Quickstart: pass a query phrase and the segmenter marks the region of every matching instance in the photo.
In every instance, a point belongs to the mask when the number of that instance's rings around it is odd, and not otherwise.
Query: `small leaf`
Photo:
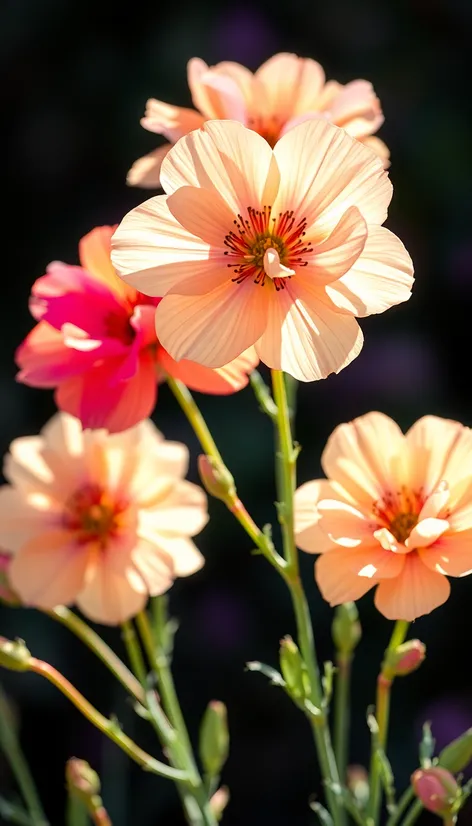
[[[432,735],[431,726],[430,722],[425,722],[423,726],[423,734],[419,749],[420,765],[424,768],[429,768],[431,765],[431,761],[434,753],[435,745],[435,740]]]
[[[318,721],[319,719],[324,717],[322,710],[314,705],[309,699],[305,699],[304,706],[305,710],[308,712],[309,716],[313,718]]]
[[[375,754],[375,758],[378,762],[380,774],[380,778],[386,797],[386,804],[388,812],[391,813],[395,810],[396,806],[395,796],[394,777],[392,768],[389,760],[383,749],[377,747]]]
[[[251,661],[246,663],[246,670],[253,672],[259,672],[265,675],[270,680],[271,684],[276,685],[281,687],[285,687],[285,682],[283,679],[281,674],[273,668],[265,664],[258,661]]]
[[[333,826],[333,821],[331,816],[327,809],[319,802],[314,800],[309,800],[309,807],[317,816],[321,825],[322,826]]]
[[[335,795],[341,799],[344,807],[356,822],[360,826],[365,826],[367,821],[359,809],[355,800],[348,789],[338,783],[334,783],[330,781],[324,780],[325,784]]]

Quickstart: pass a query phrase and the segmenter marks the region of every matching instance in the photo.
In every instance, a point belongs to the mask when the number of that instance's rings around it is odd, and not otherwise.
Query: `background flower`
[[[387,618],[411,621],[441,605],[449,596],[450,586],[446,576],[464,576],[472,572],[472,431],[459,423],[428,415],[415,423],[405,435],[388,416],[374,412],[337,427],[328,441],[322,457],[322,466],[328,478],[305,483],[297,490],[295,503],[297,544],[305,551],[320,554],[315,566],[315,576],[323,597],[332,605],[359,598],[377,584],[375,605]]]
[[[383,123],[384,119],[379,101],[370,82],[363,80],[356,80],[344,85],[333,80],[326,82],[324,70],[317,61],[288,53],[279,53],[270,58],[254,73],[238,63],[227,60],[211,67],[199,58],[192,58],[187,65],[188,82],[194,104],[197,111],[167,104],[152,98],[147,101],[145,116],[141,121],[142,126],[152,132],[163,135],[172,143],[210,119],[227,118],[237,120],[261,134],[273,147],[280,136],[303,120],[320,117],[329,120],[369,146],[379,155],[384,165],[388,165],[389,152],[382,140],[373,136]],[[153,188],[159,186],[162,161],[170,147],[166,144],[136,161],[129,172],[127,180],[130,185]]]
[[[323,378],[349,364],[362,348],[362,334],[355,319],[385,310],[409,298],[413,279],[412,262],[401,241],[381,224],[385,221],[393,189],[378,157],[344,131],[321,119],[303,122],[286,133],[272,149],[260,136],[237,122],[211,121],[182,139],[169,152],[162,167],[162,184],[167,194],[152,198],[126,215],[112,239],[112,260],[125,281],[147,295],[164,297],[156,311],[156,328],[160,341],[175,359],[189,358],[207,367],[220,367],[254,345],[259,358],[270,368],[282,369],[303,382]]]
[[[110,240],[115,228],[104,226],[95,229],[81,240],[79,247],[81,268],[54,261],[48,268],[48,273],[33,284],[30,309],[38,324],[16,351],[16,360],[20,369],[18,380],[36,387],[57,387],[56,401],[59,408],[79,418],[84,427],[106,427],[111,432],[124,430],[150,415],[156,403],[157,381],[167,373],[183,381],[192,389],[210,393],[225,394],[234,392],[247,384],[247,375],[259,361],[253,350],[243,354],[237,360],[214,371],[187,361],[176,362],[159,343],[155,332],[154,317],[159,298],[147,298],[117,277],[110,259]]]
[[[200,531],[207,522],[206,497],[201,488],[185,480],[189,453],[183,444],[165,441],[151,421],[145,421],[123,433],[112,435],[103,430],[83,432],[78,420],[66,414],[56,414],[37,436],[15,439],[4,464],[4,473],[10,484],[0,488],[0,544],[13,555],[8,571],[9,582],[24,604],[50,609],[57,605],[75,602],[88,617],[101,623],[116,624],[134,615],[145,606],[148,596],[166,592],[176,577],[191,575],[203,565],[203,558],[190,538]]]

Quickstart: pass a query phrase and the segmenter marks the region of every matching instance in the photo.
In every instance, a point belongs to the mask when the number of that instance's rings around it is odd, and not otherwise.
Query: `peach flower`
[[[294,127],[279,140],[274,149],[258,134],[235,121],[209,121],[172,147],[162,166],[162,184],[167,195],[155,196],[127,214],[112,239],[112,260],[123,279],[145,295],[164,296],[155,314],[158,339],[175,360],[190,359],[208,367],[219,368],[254,344],[258,357],[271,368],[281,369],[303,381],[317,380],[342,369],[359,353],[364,339],[355,318],[378,313],[409,298],[413,279],[411,259],[399,239],[383,226],[393,189],[378,157],[341,129],[325,121],[311,120]]]
[[[370,147],[378,154],[385,166],[389,163],[389,151],[384,143],[374,135],[384,121],[380,103],[370,82],[363,80],[356,80],[344,85],[333,80],[326,82],[324,70],[318,62],[292,54],[278,53],[268,60],[254,73],[236,62],[222,62],[210,68],[201,58],[192,58],[187,65],[188,83],[196,110],[178,107],[152,99],[148,100],[142,126],[149,131],[163,136],[172,144],[210,119],[233,119],[256,131],[273,146],[279,138],[300,121],[312,118],[324,118],[343,128],[350,134]],[[170,147],[168,143],[136,161],[128,174],[127,180],[130,185],[153,188],[159,186],[161,164]]]
[[[157,382],[169,374],[187,384],[191,389],[208,393],[227,394],[237,391],[248,383],[248,373],[259,363],[254,350],[243,354],[233,363],[214,371],[188,361],[176,363],[160,344],[156,336],[154,317],[159,298],[148,298],[125,284],[116,274],[110,260],[110,239],[116,227],[97,227],[82,239],[79,246],[81,267],[55,262],[50,265],[46,274],[33,284],[30,309],[38,323],[17,350],[16,360],[20,370],[18,380],[35,387],[56,387],[56,401],[59,408],[79,418],[84,427],[105,427],[112,432],[125,430],[150,415],[156,403]]]
[[[429,612],[446,601],[450,593],[450,585],[446,576],[464,576],[472,572],[472,431],[457,422],[428,415],[417,421],[404,436],[395,422],[384,414],[372,412],[336,428],[330,437],[323,453],[321,462],[328,479],[311,481],[301,486],[295,494],[296,542],[303,551],[320,554],[315,565],[315,577],[323,597],[332,605],[358,599],[376,585],[375,605],[387,618],[411,621]]]
[[[45,609],[75,602],[91,620],[114,625],[134,615],[143,608],[149,595],[157,595],[167,591],[176,577],[191,575],[203,565],[203,558],[190,538],[200,531],[207,522],[206,496],[198,486],[184,480],[188,462],[188,450],[182,443],[165,441],[150,420],[120,434],[110,435],[106,430],[82,431],[78,420],[66,414],[56,414],[37,436],[19,438],[12,443],[4,465],[4,475],[10,484],[0,488],[0,544],[13,555],[8,571],[9,582],[24,604]]]

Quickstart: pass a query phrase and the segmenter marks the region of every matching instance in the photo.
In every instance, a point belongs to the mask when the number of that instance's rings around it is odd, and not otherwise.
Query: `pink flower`
[[[322,467],[328,479],[308,482],[298,489],[295,496],[296,534],[297,545],[307,552],[320,554],[315,566],[315,577],[323,597],[332,605],[358,599],[376,585],[375,605],[387,618],[411,621],[429,612],[446,601],[451,591],[447,576],[464,576],[472,573],[472,431],[457,422],[430,416],[419,419],[404,436],[394,421],[377,411],[336,427],[322,455]]]
[[[178,107],[152,99],[148,100],[142,126],[153,133],[163,135],[171,144],[211,119],[233,119],[256,131],[274,147],[277,140],[291,128],[303,120],[318,118],[326,119],[343,128],[351,135],[366,144],[378,154],[385,166],[388,166],[389,152],[386,146],[374,133],[380,128],[384,119],[379,101],[370,82],[363,80],[356,80],[344,85],[332,80],[326,82],[322,65],[311,59],[301,58],[294,54],[280,53],[267,60],[254,74],[242,65],[234,62],[223,62],[211,67],[197,57],[188,62],[188,82],[196,110]],[[128,174],[129,185],[154,188],[159,186],[161,164],[170,146],[165,144],[135,162]]]
[[[167,194],[152,198],[126,215],[112,239],[113,261],[123,279],[146,295],[164,296],[156,312],[156,329],[161,343],[175,360],[190,359],[208,367],[220,367],[254,345],[259,358],[271,368],[281,369],[303,381],[317,380],[342,369],[359,353],[364,339],[355,318],[378,313],[409,298],[413,280],[411,259],[399,239],[382,226],[392,194],[391,184],[378,157],[344,131],[324,120],[311,120],[294,127],[280,139],[273,150],[259,134],[233,121],[211,121],[182,139],[169,151],[162,167],[162,184]]]
[[[183,444],[165,441],[149,419],[125,432],[113,435],[104,430],[82,432],[79,421],[66,414],[56,414],[37,436],[19,438],[12,443],[4,465],[4,475],[10,484],[0,488],[0,544],[13,555],[8,572],[9,581],[24,604],[46,609],[75,602],[88,617],[97,622],[116,624],[134,615],[144,607],[148,597],[166,592],[176,576],[189,576],[203,566],[203,558],[190,538],[200,531],[207,522],[206,496],[199,487],[184,480],[188,462],[188,450]]]
[[[225,394],[235,392],[248,383],[247,373],[256,366],[258,359],[253,351],[242,354],[238,360],[217,370],[210,370],[187,361],[177,364],[159,343],[155,331],[154,318],[159,299],[144,296],[118,278],[110,260],[110,239],[116,227],[99,227],[84,237],[79,246],[81,268],[53,261],[46,274],[33,284],[30,309],[38,324],[17,350],[16,361],[20,369],[18,380],[35,387],[56,387],[56,401],[59,408],[79,418],[84,427],[106,427],[111,432],[124,430],[150,415],[156,403],[157,380],[169,374],[181,380],[193,389],[208,393]]]
[[[454,776],[448,771],[440,766],[433,766],[423,769],[418,769],[411,775],[411,780],[414,791],[417,797],[423,805],[425,809],[446,818],[454,812],[455,804],[459,803],[460,793],[460,788]]]

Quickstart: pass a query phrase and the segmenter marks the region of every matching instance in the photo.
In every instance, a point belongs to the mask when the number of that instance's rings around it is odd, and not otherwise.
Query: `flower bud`
[[[230,797],[228,788],[226,786],[222,786],[213,794],[210,800],[210,808],[213,814],[219,822],[225,809],[229,801]]]
[[[10,670],[17,671],[29,671],[31,655],[29,651],[26,647],[23,641],[19,640],[11,641],[0,636],[0,665]]]
[[[98,775],[85,760],[73,757],[67,761],[65,773],[66,777],[66,781],[69,793],[79,798],[87,805],[90,803],[91,799],[99,795],[101,787],[100,780]]]
[[[425,658],[426,652],[426,648],[424,644],[417,639],[413,639],[406,642],[387,652],[382,667],[382,675],[388,679],[400,676],[405,676],[416,670],[421,664]]]
[[[439,765],[444,768],[455,774],[463,770],[472,761],[472,727],[465,732],[446,746],[439,754]]]
[[[229,750],[229,735],[227,723],[227,713],[226,706],[221,701],[211,701],[208,705],[203,718],[200,730],[200,756],[206,773],[211,777],[218,775],[227,759]]]
[[[445,769],[439,766],[434,766],[426,769],[418,769],[411,775],[411,780],[414,791],[417,797],[428,811],[443,816],[450,814],[455,802],[456,802],[460,792],[460,788],[457,782],[451,773]]]
[[[305,696],[305,682],[304,665],[298,648],[296,644],[290,636],[286,636],[281,640],[280,647],[280,666],[282,674],[286,684],[287,691],[294,700],[302,700]]]
[[[0,550],[0,601],[13,606],[22,604],[16,593],[11,588],[8,579],[8,570],[11,560],[11,556]]]
[[[332,625],[332,637],[336,648],[339,653],[347,655],[353,652],[361,639],[362,631],[358,616],[357,608],[354,602],[348,602],[338,606],[335,611],[334,619]]]
[[[369,778],[368,773],[362,765],[354,764],[347,767],[347,785],[357,803],[361,809],[365,808],[369,799]]]
[[[236,498],[236,489],[233,477],[222,461],[218,460],[213,457],[203,454],[198,455],[198,469],[201,481],[209,495],[226,503]]]

